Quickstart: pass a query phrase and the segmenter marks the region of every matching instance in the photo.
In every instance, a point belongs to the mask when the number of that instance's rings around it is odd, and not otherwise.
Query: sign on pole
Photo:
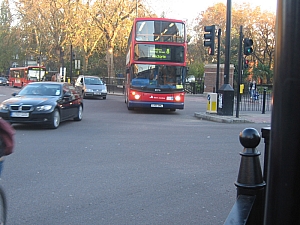
[[[79,71],[80,67],[80,60],[75,60],[75,69],[78,69]]]
[[[65,82],[66,78],[66,67],[64,67],[63,71],[61,66],[60,68],[60,74],[64,82]]]

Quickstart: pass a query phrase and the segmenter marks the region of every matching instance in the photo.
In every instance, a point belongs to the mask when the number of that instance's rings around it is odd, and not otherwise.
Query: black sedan
[[[76,90],[75,87],[68,83],[58,82],[32,82],[22,88],[19,93],[14,93],[12,98],[3,101],[0,105],[0,116],[4,119],[11,123],[26,123],[43,124],[55,129],[60,125],[60,122],[72,119],[76,121],[82,121],[83,103],[81,93]]]

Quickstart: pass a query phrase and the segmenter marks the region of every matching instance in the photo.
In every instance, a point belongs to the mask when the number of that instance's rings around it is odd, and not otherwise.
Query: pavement
[[[196,112],[195,111],[194,116],[200,119],[207,120],[215,122],[224,123],[260,123],[271,124],[271,112],[267,112],[264,114],[260,113],[262,112],[254,111],[243,111],[239,112],[239,117],[236,117],[236,112],[234,112],[232,116],[228,116],[218,115],[215,113],[200,112]]]

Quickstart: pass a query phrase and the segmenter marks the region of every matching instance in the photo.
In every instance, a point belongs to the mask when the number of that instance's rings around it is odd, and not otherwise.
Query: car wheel
[[[59,127],[60,121],[60,114],[58,110],[59,109],[55,109],[52,114],[52,119],[51,123],[50,128],[55,129]]]
[[[105,96],[101,99],[105,100],[106,98],[106,96]]]
[[[76,121],[81,121],[82,119],[83,108],[81,104],[78,108],[77,115],[78,116],[73,119]]]

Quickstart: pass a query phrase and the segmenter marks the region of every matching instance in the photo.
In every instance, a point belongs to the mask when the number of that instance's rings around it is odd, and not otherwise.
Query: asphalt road
[[[205,111],[206,100],[198,96],[187,96],[185,109],[174,112],[162,111],[127,110],[123,96],[108,95],[107,100],[84,100],[84,113],[82,122],[69,121],[62,123],[58,129],[54,130],[33,126],[16,124],[16,147],[14,153],[6,158],[1,183],[6,192],[8,203],[8,225],[51,225],[55,224],[66,225],[86,225],[111,224],[115,225],[148,224],[178,225],[187,224],[215,225],[223,224],[235,201],[236,191],[234,184],[237,178],[242,148],[238,138],[239,132],[250,126],[260,130],[266,124],[227,124],[201,120],[194,117],[194,112]],[[11,93],[19,90],[8,87],[0,87],[0,101],[9,97]],[[263,139],[257,149],[263,153]]]

